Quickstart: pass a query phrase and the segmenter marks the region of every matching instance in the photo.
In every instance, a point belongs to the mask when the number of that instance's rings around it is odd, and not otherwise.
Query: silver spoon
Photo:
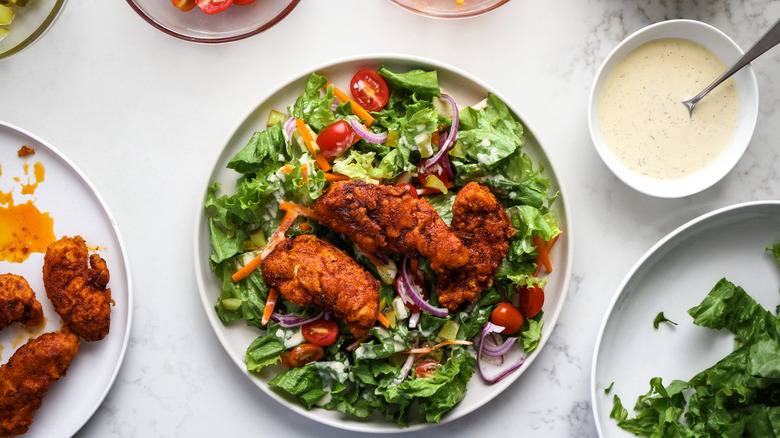
[[[689,115],[692,116],[693,109],[697,102],[710,92],[714,88],[755,59],[780,42],[780,19],[736,62],[736,63],[697,95],[690,99],[682,102],[689,110]]]

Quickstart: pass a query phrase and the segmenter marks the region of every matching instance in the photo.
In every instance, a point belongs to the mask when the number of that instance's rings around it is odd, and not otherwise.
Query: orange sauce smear
[[[45,253],[48,246],[56,240],[53,230],[53,220],[48,213],[41,213],[31,200],[19,205],[15,205],[12,191],[6,192],[0,191],[0,232],[0,261],[7,261],[13,263],[20,263],[24,261],[33,253]],[[18,177],[13,177],[14,181],[20,182],[22,195],[32,195],[40,182],[45,180],[45,169],[43,163],[37,162],[33,165],[33,178],[30,178],[30,165],[26,161],[23,165],[24,174],[27,178],[27,183],[22,183]]]

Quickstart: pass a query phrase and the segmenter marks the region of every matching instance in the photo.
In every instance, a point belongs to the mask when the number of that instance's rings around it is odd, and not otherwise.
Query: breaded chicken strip
[[[110,326],[110,308],[113,303],[110,288],[106,288],[109,278],[109,272],[105,261],[97,254],[89,255],[85,242],[81,236],[62,238],[48,247],[44,258],[43,277],[46,292],[55,309],[69,329],[87,341],[98,341],[108,334]]]
[[[375,323],[379,309],[379,293],[380,283],[361,266],[345,253],[332,244],[313,235],[299,235],[293,239],[288,238],[279,244],[264,260],[261,267],[263,279],[270,288],[276,288],[284,299],[302,306],[312,305],[327,311],[331,311],[348,325],[353,335],[357,337],[367,332]]]
[[[411,258],[423,257],[429,260],[433,270],[454,269],[464,265],[469,260],[469,253],[460,240],[449,228],[425,199],[418,199],[402,187],[375,185],[356,180],[332,184],[326,192],[315,201],[314,210],[320,217],[320,223],[350,238],[364,251],[388,254],[399,252]]]
[[[27,326],[35,326],[43,323],[43,314],[42,307],[35,294],[24,277],[12,274],[4,274],[0,276],[0,329],[10,326],[13,323],[20,323]]]
[[[52,332],[43,334],[28,341],[16,351],[5,365],[0,366],[0,436],[11,436],[25,434],[32,423],[35,411],[41,406],[43,398],[52,384],[65,374],[73,359],[79,351],[80,339],[73,333]]]
[[[439,301],[443,306],[453,310],[465,301],[475,302],[480,292],[491,286],[497,271],[508,250],[508,241],[516,232],[501,204],[489,190],[475,182],[471,182],[457,193],[453,206],[452,229],[469,250],[469,262],[462,268],[445,272],[438,276],[437,289]]]

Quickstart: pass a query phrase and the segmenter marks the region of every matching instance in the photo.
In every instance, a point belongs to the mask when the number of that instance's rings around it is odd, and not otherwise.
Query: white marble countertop
[[[210,326],[198,296],[192,258],[193,223],[200,190],[218,149],[240,118],[276,85],[316,65],[357,54],[400,53],[435,59],[473,74],[509,99],[540,138],[557,167],[569,197],[575,229],[573,277],[566,304],[551,339],[527,372],[501,395],[476,412],[442,426],[407,436],[487,436],[512,430],[516,436],[585,437],[596,436],[588,385],[594,345],[605,310],[624,276],[643,253],[667,233],[705,212],[743,201],[780,198],[775,135],[780,116],[780,53],[777,48],[753,63],[760,89],[760,115],[753,141],[735,169],[711,189],[683,199],[658,199],[642,195],[620,182],[601,161],[591,143],[586,120],[589,89],[601,61],[622,38],[649,23],[676,18],[697,19],[716,26],[746,48],[780,17],[780,2],[769,0],[636,0],[514,0],[494,12],[467,20],[446,21],[419,17],[384,0],[305,0],[280,24],[259,35],[234,43],[212,46],[186,43],[150,27],[123,1],[71,0],[52,30],[32,47],[0,64],[0,119],[35,133],[58,148],[85,172],[110,206],[125,241],[133,276],[135,303],[132,331],[124,363],[106,399],[78,437],[203,436],[358,436],[298,416],[254,387],[228,358]]]

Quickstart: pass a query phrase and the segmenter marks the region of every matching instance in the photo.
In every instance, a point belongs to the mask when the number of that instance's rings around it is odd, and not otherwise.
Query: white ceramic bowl
[[[702,44],[714,53],[729,67],[744,53],[730,37],[719,30],[707,24],[692,20],[669,20],[648,26],[632,34],[621,42],[606,58],[595,77],[590,96],[588,118],[591,137],[597,151],[610,170],[629,186],[645,194],[665,198],[679,198],[697,193],[713,185],[723,178],[736,164],[746,149],[754,132],[758,113],[758,87],[755,74],[749,65],[732,76],[736,84],[739,102],[735,129],[731,140],[717,158],[703,169],[684,178],[668,180],[653,179],[631,170],[620,162],[605,143],[600,127],[598,110],[601,91],[606,79],[615,66],[628,54],[638,47],[650,41],[663,38],[683,38]],[[681,96],[681,100],[694,96]]]

